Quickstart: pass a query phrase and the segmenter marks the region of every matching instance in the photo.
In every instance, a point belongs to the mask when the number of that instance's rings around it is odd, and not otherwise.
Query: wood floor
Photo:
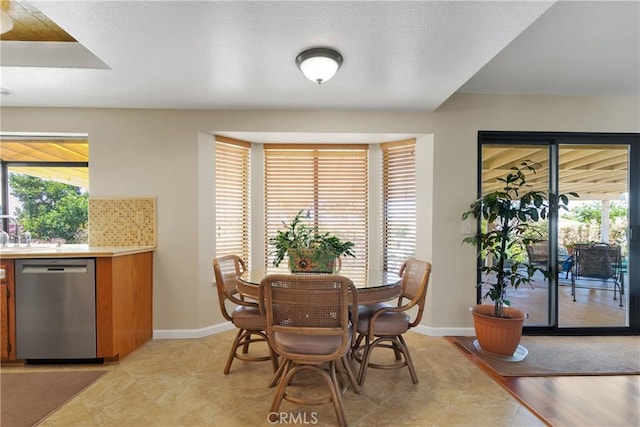
[[[605,376],[557,376],[535,377],[503,377],[499,375],[471,353],[456,345],[453,338],[447,338],[451,343],[524,405],[550,426],[613,427],[640,426],[640,375]]]

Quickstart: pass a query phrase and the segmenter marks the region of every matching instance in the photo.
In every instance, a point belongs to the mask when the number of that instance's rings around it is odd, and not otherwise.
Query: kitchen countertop
[[[115,257],[125,255],[147,252],[155,250],[156,246],[92,246],[84,244],[67,244],[57,247],[54,245],[34,245],[30,247],[21,246],[19,247],[4,247],[0,248],[0,258],[10,259],[27,258],[61,258],[104,257]]]

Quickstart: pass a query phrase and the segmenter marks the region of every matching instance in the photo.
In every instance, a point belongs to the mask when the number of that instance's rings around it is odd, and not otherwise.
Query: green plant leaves
[[[486,194],[470,205],[470,209],[462,214],[463,221],[471,217],[483,219],[484,223],[479,232],[474,236],[468,236],[463,239],[463,243],[474,245],[478,248],[478,257],[484,262],[488,259],[493,259],[493,263],[481,267],[482,275],[488,278],[477,286],[488,285],[490,289],[481,297],[491,299],[496,304],[496,316],[501,311],[501,307],[510,303],[505,298],[506,287],[517,288],[522,285],[531,286],[535,272],[541,272],[545,277],[549,276],[548,272],[539,267],[509,257],[510,252],[524,252],[526,246],[542,240],[530,237],[530,234],[535,233],[534,223],[547,218],[552,206],[565,209],[569,201],[567,195],[547,195],[544,191],[528,190],[526,171],[535,174],[540,164],[526,160],[519,165],[511,167],[511,172],[504,177],[495,178],[504,184],[502,191],[496,191]],[[577,198],[576,193],[567,193]]]
[[[304,210],[300,210],[288,224],[283,221],[284,230],[278,230],[275,237],[269,238],[269,243],[275,247],[275,253],[273,265],[277,267],[282,261],[286,255],[289,249],[312,248],[329,254],[335,257],[345,256],[356,257],[353,249],[354,243],[350,241],[341,241],[337,236],[333,235],[328,232],[320,233],[317,228],[304,223]]]

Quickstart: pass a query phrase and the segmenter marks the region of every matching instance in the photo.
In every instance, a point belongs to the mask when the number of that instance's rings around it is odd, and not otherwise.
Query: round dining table
[[[401,278],[397,273],[378,270],[368,270],[365,283],[356,283],[358,298],[358,304],[370,304],[392,300],[400,295],[401,289]],[[238,277],[237,288],[239,293],[248,298],[257,300],[259,297],[259,285],[261,281],[266,275],[264,269],[251,269],[246,271]],[[293,273],[296,274],[314,274],[312,273]]]

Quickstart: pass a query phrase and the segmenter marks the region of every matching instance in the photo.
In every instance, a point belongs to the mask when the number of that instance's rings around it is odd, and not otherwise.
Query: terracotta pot
[[[493,316],[494,309],[494,305],[476,305],[471,310],[473,317],[476,336],[482,350],[503,356],[513,356],[517,349],[522,335],[522,328],[526,316],[522,311],[509,307],[504,307],[504,314],[509,317],[499,318]]]

